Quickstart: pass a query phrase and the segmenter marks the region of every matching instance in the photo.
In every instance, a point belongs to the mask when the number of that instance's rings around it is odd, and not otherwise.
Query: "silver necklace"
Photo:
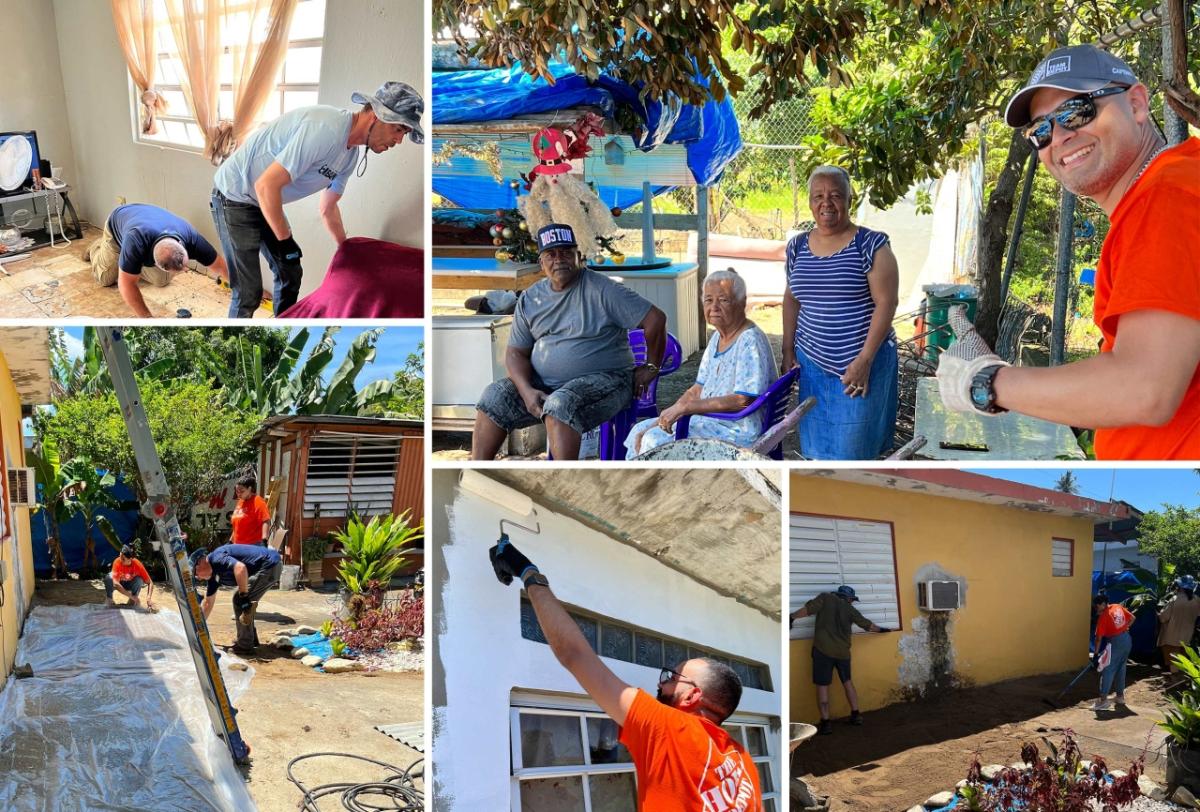
[[[1168,148],[1168,144],[1163,144],[1149,156],[1131,182],[1130,186],[1137,182],[1147,169],[1152,162],[1157,157]]]

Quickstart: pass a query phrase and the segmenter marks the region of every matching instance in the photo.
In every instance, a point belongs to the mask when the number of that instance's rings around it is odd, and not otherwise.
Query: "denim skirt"
[[[806,459],[825,460],[872,460],[892,451],[898,400],[898,359],[895,339],[887,339],[880,347],[872,363],[867,396],[857,397],[847,396],[839,377],[822,369],[797,347],[796,360],[801,370],[799,378],[799,400],[815,395],[816,406],[802,418],[798,428],[801,455]]]

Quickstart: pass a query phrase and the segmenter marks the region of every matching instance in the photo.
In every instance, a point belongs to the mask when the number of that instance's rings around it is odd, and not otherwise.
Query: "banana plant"
[[[1180,749],[1189,749],[1196,745],[1200,745],[1200,652],[1189,646],[1184,646],[1183,652],[1172,656],[1173,663],[1186,678],[1186,684],[1177,695],[1168,695],[1169,706],[1164,715],[1164,719],[1156,724],[1169,734],[1170,741]]]
[[[40,495],[34,514],[42,516],[47,532],[47,543],[54,573],[66,575],[67,568],[61,544],[61,526],[77,515],[83,516],[85,530],[85,548],[84,567],[99,565],[92,534],[93,529],[99,529],[103,538],[119,550],[120,546],[111,524],[105,517],[95,515],[100,508],[121,509],[135,508],[137,503],[119,500],[110,492],[117,479],[111,471],[99,471],[91,461],[77,458],[62,462],[56,443],[47,437],[40,445],[40,451],[28,450],[26,454],[28,464],[35,469]]]

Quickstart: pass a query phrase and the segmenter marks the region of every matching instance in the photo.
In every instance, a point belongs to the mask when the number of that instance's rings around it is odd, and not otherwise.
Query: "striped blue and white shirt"
[[[822,369],[840,377],[864,346],[875,307],[870,291],[867,275],[871,270],[876,253],[890,241],[886,234],[859,227],[853,239],[845,248],[827,257],[814,256],[809,247],[809,232],[801,233],[789,241],[786,252],[786,265],[789,289],[800,305],[794,347],[809,357]],[[887,338],[894,338],[894,330]]]

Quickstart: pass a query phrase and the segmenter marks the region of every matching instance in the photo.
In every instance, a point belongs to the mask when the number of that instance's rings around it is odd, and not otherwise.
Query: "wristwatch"
[[[640,366],[651,368],[655,373],[659,373],[660,369],[659,365],[653,363],[648,361],[644,361]]]
[[[523,582],[526,589],[532,585],[537,585],[547,587],[550,585],[547,577],[538,571],[535,571],[526,577]]]
[[[996,395],[994,385],[995,376],[1002,365],[993,365],[984,368],[977,373],[972,380],[970,388],[970,396],[972,403],[977,410],[989,414],[999,414],[1009,410],[996,405]]]

